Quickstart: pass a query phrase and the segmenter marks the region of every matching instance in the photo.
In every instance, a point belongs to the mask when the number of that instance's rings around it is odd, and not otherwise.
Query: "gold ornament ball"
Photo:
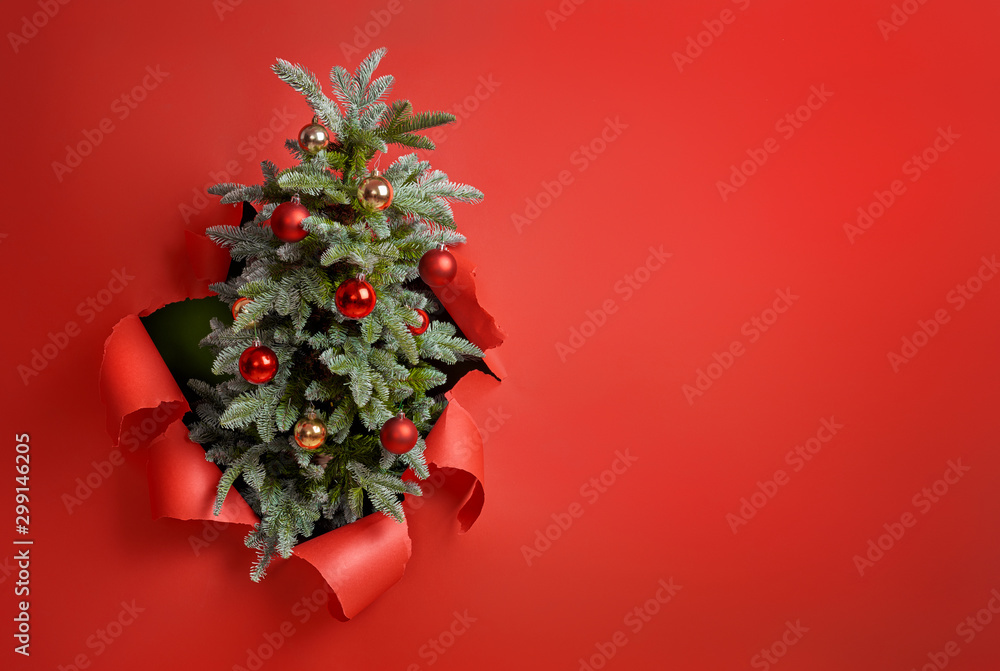
[[[384,210],[391,204],[393,196],[393,189],[391,183],[386,179],[379,175],[372,175],[364,180],[359,186],[358,193],[359,200],[378,210]]]
[[[313,123],[303,127],[300,131],[298,139],[298,144],[303,151],[310,152],[314,152],[326,148],[331,140],[331,134],[324,126]]]
[[[319,419],[315,413],[310,413],[297,422],[294,428],[294,439],[299,446],[305,449],[314,449],[322,445],[325,441],[327,433],[325,424]]]

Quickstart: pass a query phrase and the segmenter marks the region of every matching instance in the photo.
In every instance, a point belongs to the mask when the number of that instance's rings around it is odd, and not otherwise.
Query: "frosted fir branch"
[[[372,348],[369,357],[369,362],[374,369],[387,380],[394,382],[406,380],[410,369],[403,365],[398,361],[395,353],[379,348]]]
[[[316,76],[301,65],[291,63],[279,58],[271,68],[278,77],[304,96],[309,105],[325,127],[335,133],[339,135],[343,122],[343,117],[338,106],[324,94]]]
[[[407,385],[415,391],[426,392],[434,388],[443,384],[447,381],[447,375],[435,368],[426,365],[410,369],[409,374],[406,379]]]
[[[427,222],[454,229],[455,223],[450,206],[442,199],[431,197],[423,193],[417,185],[404,185],[395,190],[393,206],[414,215]]]
[[[286,139],[284,143],[285,148],[287,149],[293,158],[300,162],[302,162],[308,158],[308,154],[302,150],[297,141],[293,139]]]
[[[419,131],[453,122],[455,116],[444,112],[423,112],[414,115],[409,101],[397,101],[389,107],[377,132],[380,138],[389,144],[397,144],[416,148],[433,150],[435,146],[429,139],[416,133]]]
[[[436,145],[427,137],[411,133],[400,133],[391,136],[385,140],[386,144],[395,144],[416,149],[421,149],[431,151],[436,149]]]
[[[359,93],[367,88],[375,71],[387,52],[386,48],[382,47],[374,50],[360,63],[355,72],[354,79],[355,88]]]
[[[260,164],[263,180],[267,183],[271,182],[277,179],[279,171],[276,165],[272,162],[268,160],[264,160]]]
[[[447,175],[439,171],[435,171],[426,179],[421,180],[418,184],[423,195],[427,197],[441,198],[452,202],[478,203],[483,200],[484,196],[482,192],[472,186],[448,181]]]
[[[287,192],[308,194],[314,196],[322,196],[334,203],[346,204],[352,195],[342,182],[324,170],[317,169],[307,165],[289,169],[281,172],[278,177],[277,184]]]
[[[264,199],[262,188],[258,185],[244,185],[232,183],[215,184],[207,190],[214,195],[221,195],[220,204],[231,204],[243,202],[262,202]]]
[[[410,312],[409,308],[402,307],[390,299],[387,298],[380,302],[384,305],[380,317],[402,353],[404,354],[411,365],[416,365],[419,361],[419,354],[417,344],[414,336],[410,331],[406,322]]]
[[[442,245],[453,246],[465,244],[467,239],[464,235],[452,229],[431,226],[427,226],[427,231],[425,235],[427,242],[429,242],[427,249],[434,248]]]
[[[438,111],[430,112],[410,113],[400,118],[394,130],[407,133],[411,133],[443,125],[454,122],[457,118],[452,114]]]
[[[361,145],[369,156],[378,152],[386,153],[389,149],[386,143],[375,131],[364,128],[359,125],[359,121],[349,121],[345,126],[345,132],[348,138]]]
[[[416,476],[421,479],[426,479],[430,476],[429,471],[424,453],[426,445],[422,436],[412,450],[400,456],[400,460],[408,467],[411,468]],[[411,483],[414,487],[414,491],[409,492],[420,496],[424,493],[420,489],[419,483]]]
[[[378,78],[367,85],[359,102],[362,107],[381,104],[384,109],[388,111],[388,107],[380,101],[393,87],[395,78],[391,75],[386,75]]]
[[[220,246],[230,248],[238,244],[244,244],[258,247],[263,250],[270,249],[275,238],[271,230],[254,226],[229,226],[224,225],[209,227],[206,231],[206,235]]]
[[[352,522],[362,516],[363,512],[364,491],[362,487],[357,486],[349,489],[347,495],[348,509],[353,517]]]
[[[293,403],[292,399],[286,396],[277,406],[275,410],[275,418],[278,429],[282,431],[289,431],[295,424],[298,421],[301,410],[299,406]]]
[[[388,108],[383,102],[374,102],[365,107],[359,118],[359,127],[362,129],[377,135],[376,129],[381,122],[384,116],[388,112]]]
[[[341,66],[335,66],[331,69],[330,78],[335,98],[347,109],[344,115],[345,122],[356,121],[359,108],[358,100],[361,90],[355,80],[347,70]]]

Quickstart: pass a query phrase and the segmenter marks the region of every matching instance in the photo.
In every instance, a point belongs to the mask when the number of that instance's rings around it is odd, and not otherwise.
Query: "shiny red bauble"
[[[354,319],[360,319],[371,313],[376,303],[376,296],[374,288],[366,281],[360,278],[350,278],[341,283],[338,287],[335,294],[335,303],[338,310],[343,316]]]
[[[431,249],[421,257],[418,267],[420,276],[426,284],[432,287],[442,287],[451,282],[456,276],[458,268],[457,260],[449,251],[442,249]]]
[[[253,345],[243,352],[239,360],[239,370],[242,377],[253,384],[262,384],[268,382],[274,378],[278,369],[278,360],[275,352],[268,347],[260,345]]]
[[[380,440],[383,447],[394,454],[404,454],[412,449],[416,444],[420,434],[413,422],[402,413],[384,423],[380,433]]]
[[[429,327],[430,321],[428,314],[422,309],[413,309],[417,313],[421,320],[421,324],[417,326],[408,325],[408,328],[411,333],[416,335],[424,333]]]
[[[307,236],[308,232],[301,226],[301,222],[311,215],[306,207],[297,202],[290,201],[278,205],[274,210],[269,220],[272,231],[279,240],[286,242],[298,242]]]
[[[232,312],[234,320],[238,318],[239,314],[251,303],[251,299],[246,297],[239,297],[234,303],[232,307]]]

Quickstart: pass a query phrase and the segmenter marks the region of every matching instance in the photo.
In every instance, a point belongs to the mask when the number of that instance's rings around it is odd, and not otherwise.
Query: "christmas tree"
[[[392,76],[371,77],[386,51],[381,48],[364,59],[353,75],[339,65],[330,71],[333,99],[325,95],[316,76],[299,65],[278,59],[271,69],[305,98],[313,118],[286,146],[298,164],[282,171],[269,161],[262,162],[263,184],[220,183],[208,190],[224,203],[251,203],[259,212],[243,225],[211,227],[206,233],[243,265],[241,273],[211,288],[234,309],[232,325],[213,319],[210,334],[201,342],[215,353],[213,373],[233,377],[215,385],[194,379],[189,383],[202,399],[189,435],[223,471],[215,505],[216,515],[235,484],[261,519],[245,541],[259,553],[250,577],[258,582],[275,556],[289,557],[297,541],[376,511],[403,521],[402,494],[420,494],[419,484],[402,476],[408,468],[421,480],[428,477],[423,438],[443,409],[446,401],[431,392],[445,383],[448,376],[431,362],[447,364],[483,355],[477,347],[459,336],[453,323],[428,316],[442,310],[427,286],[442,287],[456,275],[456,260],[445,248],[466,241],[455,229],[451,202],[479,202],[483,194],[469,186],[453,182],[413,152],[399,157],[380,174],[369,165],[391,145],[430,150],[435,145],[418,132],[454,121],[454,115],[440,112],[414,113],[410,101],[383,102],[393,83]]]

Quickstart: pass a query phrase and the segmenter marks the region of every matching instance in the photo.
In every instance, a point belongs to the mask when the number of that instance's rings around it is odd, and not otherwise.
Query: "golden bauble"
[[[313,412],[311,412],[297,422],[294,428],[294,439],[299,446],[305,449],[314,449],[322,445],[325,441],[327,433],[326,427],[322,420]]]
[[[326,148],[332,139],[331,134],[324,126],[314,123],[312,123],[303,127],[300,131],[298,138],[298,144],[303,151],[312,153],[320,150]]]
[[[393,196],[393,189],[391,184],[388,180],[381,176],[376,174],[369,177],[362,181],[358,190],[358,196],[359,200],[376,209],[380,210],[384,210],[391,204]]]

